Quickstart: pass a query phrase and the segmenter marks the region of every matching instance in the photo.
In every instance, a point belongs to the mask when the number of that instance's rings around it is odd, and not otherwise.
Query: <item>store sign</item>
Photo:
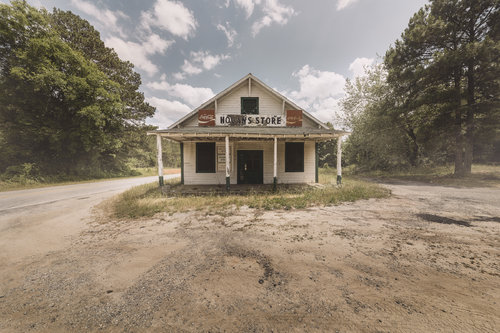
[[[302,127],[302,110],[287,110],[286,113],[286,126],[289,127]]]
[[[215,110],[199,110],[198,113],[198,125],[203,127],[214,126],[215,126]]]
[[[261,126],[282,127],[285,125],[282,115],[269,116],[249,115],[243,115],[237,114],[235,115],[223,115],[217,116],[216,121],[218,126]]]

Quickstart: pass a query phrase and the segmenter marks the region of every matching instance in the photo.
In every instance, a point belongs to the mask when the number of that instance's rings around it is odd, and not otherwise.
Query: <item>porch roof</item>
[[[194,127],[173,128],[161,130],[149,131],[148,135],[159,135],[166,138],[177,141],[205,140],[206,139],[213,140],[222,139],[227,136],[231,138],[248,139],[272,139],[276,137],[279,139],[298,139],[305,140],[324,141],[340,137],[349,133],[348,132],[330,129],[320,128],[288,127],[267,127],[263,126],[259,127],[238,127],[232,126],[198,127]]]

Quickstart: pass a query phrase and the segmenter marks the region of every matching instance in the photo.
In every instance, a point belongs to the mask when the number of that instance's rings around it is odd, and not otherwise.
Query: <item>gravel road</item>
[[[43,255],[51,251],[62,249],[71,244],[72,238],[86,228],[86,224],[91,218],[92,207],[110,197],[138,185],[157,181],[158,177],[137,177],[132,178],[68,185],[14,191],[0,192],[0,267],[11,264],[25,257],[36,255]],[[180,175],[167,175],[166,179],[177,177]]]
[[[40,254],[4,258],[12,264],[0,266],[0,331],[15,332],[43,331],[50,332],[143,332],[444,332],[498,332],[500,327],[500,188],[456,188],[405,182],[385,184],[394,193],[390,198],[365,200],[333,206],[293,210],[263,211],[243,207],[213,214],[202,211],[173,214],[159,214],[152,218],[133,220],[112,220],[98,209],[65,244],[51,250],[42,247]],[[21,224],[10,227],[22,234],[34,227]]]

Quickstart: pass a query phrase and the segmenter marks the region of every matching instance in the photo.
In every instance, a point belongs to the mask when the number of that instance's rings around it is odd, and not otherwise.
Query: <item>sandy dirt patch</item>
[[[405,183],[388,185],[393,192],[392,198],[362,201],[337,206],[285,211],[261,211],[245,208],[209,215],[204,212],[192,212],[132,221],[113,221],[105,219],[99,211],[78,237],[72,238],[71,245],[63,249],[21,259],[2,269],[0,296],[0,331],[97,331],[102,329],[113,332],[160,331],[200,331],[303,332],[322,331],[337,332],[420,332],[425,331],[496,332],[500,327],[500,188],[462,189]]]

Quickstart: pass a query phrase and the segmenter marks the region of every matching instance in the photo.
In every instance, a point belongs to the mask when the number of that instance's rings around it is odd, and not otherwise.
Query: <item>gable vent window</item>
[[[285,172],[304,172],[304,142],[285,142]]]
[[[241,97],[241,114],[259,114],[259,98],[257,97]]]
[[[196,143],[196,173],[215,173],[215,142],[211,142],[207,143],[203,142],[204,143]]]

